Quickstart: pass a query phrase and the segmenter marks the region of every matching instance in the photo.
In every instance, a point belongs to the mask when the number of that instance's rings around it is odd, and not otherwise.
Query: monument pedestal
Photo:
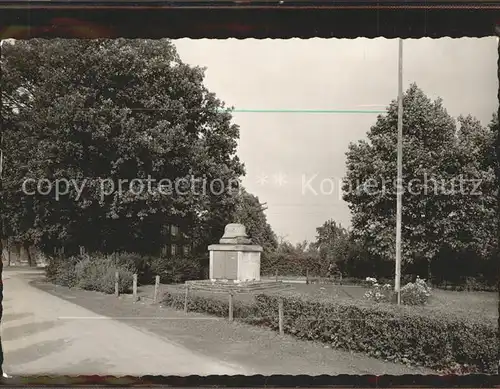
[[[245,226],[238,224],[228,224],[225,228],[224,234],[219,243],[208,247],[210,254],[210,262],[209,277],[211,281],[224,280],[229,280],[237,282],[260,281],[260,256],[262,251],[262,247],[258,245],[253,245],[247,235]]]
[[[257,245],[243,245],[221,244],[209,245],[210,257],[209,279],[214,281],[221,280],[230,280],[237,282],[260,281],[260,256],[262,251],[262,247]]]
[[[195,289],[201,289],[214,291],[247,292],[268,289],[282,288],[284,285],[280,282],[262,282],[260,279],[260,258],[262,250],[261,246],[252,244],[246,233],[245,227],[240,224],[228,224],[225,229],[224,236],[220,239],[219,244],[210,245],[208,249],[210,253],[209,276],[209,280],[195,281],[187,281],[186,284]]]

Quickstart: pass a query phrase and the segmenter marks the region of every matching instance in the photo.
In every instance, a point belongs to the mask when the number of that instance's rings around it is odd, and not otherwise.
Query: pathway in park
[[[159,336],[139,330],[119,321],[107,318],[33,287],[29,284],[30,280],[40,277],[41,271],[35,269],[17,270],[4,269],[3,277],[4,287],[4,316],[2,322],[2,334],[5,357],[5,370],[12,375],[116,375],[185,375],[196,374],[200,375],[223,374],[234,375],[247,373],[244,368],[199,354]]]

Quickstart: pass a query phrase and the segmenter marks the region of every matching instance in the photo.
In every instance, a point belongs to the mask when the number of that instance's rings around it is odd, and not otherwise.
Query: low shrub
[[[483,279],[472,277],[467,277],[465,283],[465,290],[470,291],[497,291],[497,286],[491,283],[492,282],[488,283],[483,277]]]
[[[93,254],[88,254],[67,258],[51,258],[45,269],[47,280],[60,285],[71,287],[75,286],[83,289],[114,293],[115,272],[118,271],[120,275],[120,292],[125,293],[131,288],[133,274],[138,274],[138,285],[154,284],[156,275],[159,275],[161,283],[182,283],[188,280],[201,279],[203,270],[202,263],[205,258],[201,258],[193,256],[161,257],[155,257],[132,253],[118,253],[113,255]]]
[[[302,295],[294,296],[285,296],[258,294],[253,304],[234,303],[234,317],[251,324],[266,326],[278,331],[279,324],[278,311],[278,299],[282,298],[284,310],[284,331],[300,339],[319,341],[330,345],[335,348],[364,353],[379,358],[396,362],[426,366],[437,370],[453,368],[456,372],[457,366],[466,367],[466,372],[477,373],[496,373],[497,366],[498,342],[495,323],[468,319],[443,312],[434,312],[430,314],[425,308],[399,306],[387,304],[374,304],[370,302],[338,300],[311,300]],[[217,298],[200,297],[190,294],[188,308],[191,311],[206,313],[227,318],[228,304],[226,296]],[[184,305],[184,292],[179,291],[166,293],[163,303],[182,309]]]
[[[131,291],[134,268],[130,265],[124,263],[120,264],[116,257],[111,256],[91,255],[84,255],[65,258],[52,258],[46,268],[46,276],[49,281],[62,286],[73,287],[78,287],[87,290],[97,291],[107,293],[114,293],[115,289],[115,274],[118,270],[119,276],[119,293],[126,293]]]
[[[55,257],[50,257],[49,256],[47,265],[44,270],[45,270],[45,274],[47,279],[51,282],[55,282],[57,276],[57,272],[59,267],[59,259]]]
[[[115,272],[118,271],[119,275],[119,293],[130,293],[132,288],[133,278],[133,272],[127,269],[116,267],[118,268],[108,268],[106,272],[102,274],[98,289],[95,291],[105,292],[103,293],[111,294],[115,292]]]
[[[410,282],[403,286],[400,291],[401,303],[405,305],[423,305],[427,303],[431,295],[431,289],[423,279],[421,279],[417,276],[415,283]],[[388,303],[394,301],[395,297],[395,293],[392,285],[388,283],[381,285],[375,278],[367,277],[365,282],[370,283],[370,288],[364,295],[365,299],[380,303],[378,302]]]
[[[437,289],[449,290],[458,291],[476,291],[497,292],[497,287],[496,282],[487,279],[483,276],[478,276],[476,277],[464,277],[460,279],[452,281],[439,279],[434,277],[430,280],[433,287]]]
[[[54,284],[69,287],[74,287],[77,281],[76,276],[75,266],[79,259],[79,257],[72,257],[66,258],[52,257],[48,259],[48,263],[45,269],[47,279]]]
[[[394,295],[394,291],[392,285],[388,284],[380,285],[375,278],[366,277],[366,282],[371,284],[369,289],[364,295],[365,299],[370,300],[376,302],[392,302]]]
[[[83,289],[102,292],[110,294],[115,292],[115,273],[118,272],[119,276],[119,293],[126,293],[131,290],[133,275],[135,270],[133,264],[125,262],[120,263],[118,258],[110,256],[85,256],[75,264],[76,279],[76,286]]]
[[[176,256],[174,257],[161,257],[152,259],[150,266],[152,274],[159,275],[161,283],[170,284],[175,283],[173,284],[183,283],[188,280],[197,280],[202,278],[202,259],[194,256]]]
[[[400,291],[401,302],[406,305],[423,305],[427,303],[431,295],[431,289],[424,280],[418,277],[414,283],[409,283],[402,287]]]
[[[140,254],[127,252],[116,253],[109,256],[114,259],[114,261],[118,266],[126,268],[134,272],[140,272],[144,268],[148,266],[147,262],[148,258]]]
[[[112,254],[114,258],[116,258],[118,265],[127,269],[138,275],[138,284],[140,285],[153,284],[155,279],[155,275],[151,268],[151,264],[154,260],[154,257],[149,256],[135,253],[124,252]]]

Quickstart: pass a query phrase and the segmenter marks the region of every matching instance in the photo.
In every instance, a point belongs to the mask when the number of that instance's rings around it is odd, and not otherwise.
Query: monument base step
[[[222,281],[200,280],[194,280],[192,281],[186,281],[185,285],[194,290],[203,290],[215,292],[222,292],[245,293],[263,291],[284,289],[290,287],[290,286],[281,282],[269,281],[259,281],[241,282],[237,283],[229,281],[227,282]]]

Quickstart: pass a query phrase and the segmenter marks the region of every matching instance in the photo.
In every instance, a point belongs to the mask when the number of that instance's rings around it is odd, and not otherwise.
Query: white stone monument
[[[246,233],[246,227],[240,224],[228,224],[225,228],[224,235],[217,244],[210,245],[208,248],[210,254],[209,271],[209,278],[212,282],[219,281],[236,283],[247,282],[256,282],[260,281],[260,258],[262,250],[261,246],[252,244]]]

